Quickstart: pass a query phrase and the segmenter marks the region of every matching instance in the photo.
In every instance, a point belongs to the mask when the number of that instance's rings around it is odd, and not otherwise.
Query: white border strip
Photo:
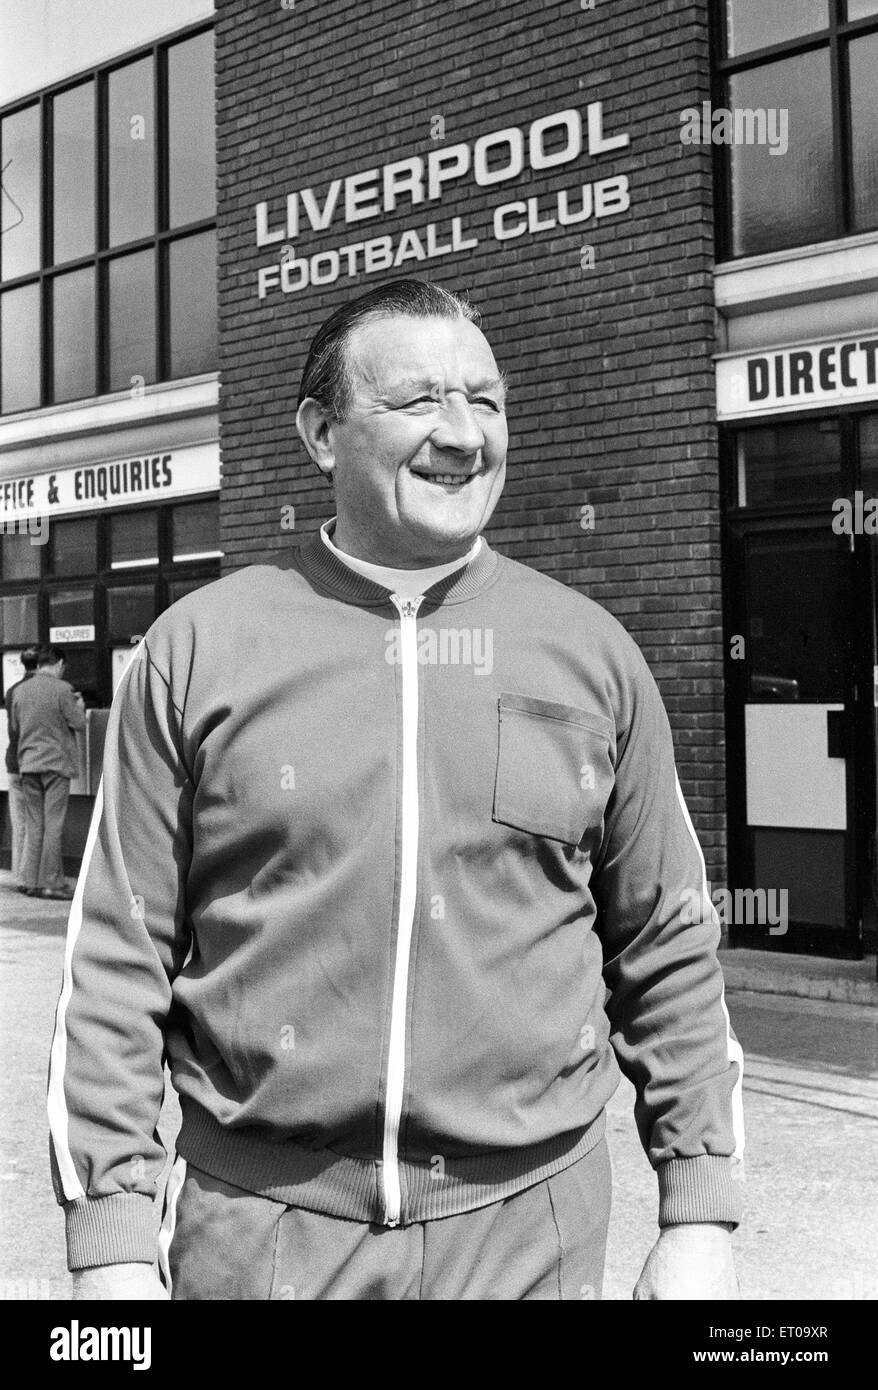
[[[162,1279],[170,1297],[173,1290],[173,1283],[170,1271],[169,1254],[176,1228],[178,1200],[187,1174],[187,1160],[177,1154],[167,1180],[164,1203],[164,1212],[158,1237],[158,1264]]]
[[[732,1124],[735,1143],[734,1158],[742,1161],[745,1145],[743,1094],[744,1055],[740,1044],[732,1034],[731,1023],[725,999],[725,990],[723,981],[721,999],[721,1004],[726,1024],[728,1061],[738,1065],[738,1078],[732,1094]],[[704,901],[710,904],[710,909],[718,929],[720,925],[718,916],[710,898],[705,859],[683,795],[678,776],[675,771],[677,797],[688,829],[697,850],[702,872],[702,894]]]
[[[62,986],[56,1010],[55,1027],[51,1050],[47,1102],[47,1110],[54,1151],[65,1199],[70,1201],[84,1198],[86,1194],[79,1177],[69,1144],[69,1116],[64,1085],[67,1051],[66,1012],[73,990],[72,960],[83,920],[83,899],[85,885],[103,813],[103,775],[99,783],[81,866],[68,919]],[[123,672],[123,677],[133,669],[135,656],[139,656],[143,645],[142,640]],[[121,677],[114,703],[123,682]]]

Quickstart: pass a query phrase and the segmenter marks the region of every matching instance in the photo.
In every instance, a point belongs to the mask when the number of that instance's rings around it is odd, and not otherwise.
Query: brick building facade
[[[32,0],[11,61],[0,52],[0,164],[3,168],[0,279],[0,655],[4,697],[22,676],[21,653],[34,642],[60,642],[88,712],[64,843],[71,873],[79,861],[99,779],[108,705],[133,647],[168,604],[221,574],[294,547],[332,513],[332,494],[299,443],[294,424],[299,377],[312,333],[338,304],[392,276],[419,275],[471,296],[509,385],[509,476],[487,536],[498,549],[586,592],[617,615],[644,650],[669,709],[683,789],[704,850],[715,904],[733,945],[856,956],[874,944],[878,890],[878,197],[878,0],[551,0],[452,0],[446,5],[299,0],[118,0],[87,35],[70,8]],[[10,785],[0,764],[0,858],[11,849]]]
[[[346,298],[394,274],[419,274],[472,296],[500,364],[511,377],[509,479],[487,536],[500,550],[588,593],[618,616],[640,643],[658,680],[675,732],[680,776],[714,881],[725,882],[723,687],[717,432],[714,395],[713,190],[710,147],[682,145],[680,111],[710,96],[707,0],[645,6],[629,0],[582,9],[568,3],[381,4],[285,7],[223,0],[216,23],[222,483],[221,534],[228,569],[257,561],[291,540],[281,530],[284,506],[294,505],[296,534],[307,534],[331,513],[331,497],[294,434],[296,392],[308,342],[318,323]],[[313,232],[301,207],[298,238],[285,225],[287,195],[310,187],[321,210],[335,180],[419,157],[425,165],[423,202],[402,191],[394,208],[345,224],[342,188],[329,227]],[[452,244],[451,219],[458,218],[467,249],[365,274],[365,255],[341,256],[336,282],[302,287],[301,259],[388,235],[397,251],[404,231],[435,225],[438,246]],[[532,123],[571,110],[581,116],[581,154],[538,170],[530,166]],[[628,209],[555,228],[558,192],[566,191],[565,214],[587,211],[581,185],[626,178]],[[439,185],[441,197],[429,199],[429,155],[466,144],[471,168]],[[535,230],[497,240],[492,222],[496,208],[536,199]],[[537,163],[575,150],[575,122],[557,121],[536,134]],[[495,182],[475,181],[476,141],[520,129],[525,158],[518,174],[514,139],[487,143],[483,178],[510,170]],[[258,270],[285,259],[295,270],[258,297]],[[526,214],[514,209],[500,219],[500,234],[519,230]],[[363,208],[385,203],[365,177],[359,187]],[[263,229],[275,242],[257,245],[256,208],[265,202]],[[331,276],[335,263],[325,254],[316,277]]]

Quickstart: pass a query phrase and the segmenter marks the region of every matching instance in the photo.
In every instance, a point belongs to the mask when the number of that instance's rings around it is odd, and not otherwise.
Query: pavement
[[[733,1239],[743,1299],[816,1301],[878,1298],[878,1008],[871,990],[876,962],[854,963],[758,952],[722,952],[729,1012],[745,1053],[744,1099],[747,1136],[746,1217]],[[64,1254],[63,1223],[50,1188],[45,1115],[46,1070],[62,967],[68,903],[28,900],[13,890],[10,873],[0,870],[0,1110],[4,1118],[0,1140],[0,1297],[62,1300],[71,1294]],[[608,1108],[608,1133],[614,1173],[614,1198],[604,1291],[605,1300],[628,1300],[656,1233],[657,1184],[639,1144],[632,1113],[633,1088],[624,1080]],[[179,1123],[178,1101],[169,1088],[158,1130],[170,1149]],[[829,988],[854,998],[826,996]],[[811,979],[814,995],[801,993]]]

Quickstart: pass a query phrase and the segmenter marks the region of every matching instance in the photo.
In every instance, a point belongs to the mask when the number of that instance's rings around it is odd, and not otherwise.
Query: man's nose
[[[451,449],[465,454],[475,454],[483,447],[485,440],[484,432],[477,416],[470,403],[464,396],[454,393],[447,396],[444,402],[437,425],[433,432],[432,441],[437,448]]]

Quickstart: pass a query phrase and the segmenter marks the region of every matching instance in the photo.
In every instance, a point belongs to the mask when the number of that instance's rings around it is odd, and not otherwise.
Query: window
[[[11,646],[35,642],[38,637],[37,594],[16,594],[0,596],[0,643]]]
[[[854,222],[857,227],[878,226],[878,111],[878,32],[851,43],[849,53],[851,104],[853,207]]]
[[[94,395],[96,382],[94,351],[95,286],[93,268],[89,268],[56,277],[52,282],[53,326],[52,349],[54,401],[59,402]]]
[[[29,643],[49,640],[49,627],[94,626],[95,641],[66,649],[85,665],[83,679],[95,702],[109,704],[123,664],[130,655],[132,639],[143,635],[162,611],[187,593],[219,578],[222,552],[219,543],[219,498],[214,494],[184,500],[52,519],[47,535],[34,527],[33,537],[25,524],[0,536],[0,649],[18,650]]]
[[[713,12],[720,48],[714,91],[714,123],[717,108],[739,113],[737,132],[727,141],[716,144],[719,258],[756,255],[878,228],[878,2],[871,0],[723,0],[714,0]]]
[[[113,247],[152,235],[155,229],[155,129],[152,58],[146,58],[111,72],[108,78],[108,105],[107,128],[109,171],[109,245]]]
[[[2,580],[15,580],[38,579],[40,574],[40,559],[39,532],[31,534],[28,530],[6,533],[3,539],[2,560]]]
[[[93,592],[91,587],[57,589],[49,593],[49,627],[87,625],[94,624],[94,611]]]
[[[213,581],[208,578],[194,578],[173,582],[169,586],[169,602],[172,604],[176,602],[181,598],[203,586],[208,583]]]
[[[52,573],[58,576],[76,576],[94,573],[97,563],[97,518],[91,516],[79,518],[61,519],[53,521],[50,529]]]
[[[796,0],[791,5],[790,0],[726,0],[728,53],[736,55],[775,44],[826,28],[828,24],[828,0]]]
[[[2,171],[2,245],[0,249],[0,272],[5,281],[38,270],[40,262],[40,106],[33,104],[0,121],[0,167]]]
[[[214,86],[212,33],[206,33],[185,42],[172,45],[168,51],[169,223],[174,227],[214,216],[216,208],[216,175],[213,130]]]
[[[88,82],[56,97],[51,101],[53,158],[52,165],[53,200],[52,215],[54,265],[92,254],[95,248],[95,115],[94,82]]]
[[[203,28],[119,61],[0,116],[0,166],[3,170],[0,281],[0,413],[11,413],[216,369],[215,205],[216,195],[212,30]]]
[[[860,481],[862,489],[871,496],[878,496],[878,415],[873,414],[860,418],[858,425],[858,432],[861,476]]]
[[[840,430],[836,418],[742,429],[736,438],[737,484],[737,505],[751,507],[802,502],[836,497],[843,488],[842,455]]]
[[[112,259],[108,265],[107,307],[108,315],[108,386],[111,391],[127,389],[134,385],[154,382],[156,378],[156,345],[155,256],[152,249]],[[204,311],[208,314],[215,311],[215,302]]]
[[[40,404],[40,325],[39,320],[40,288],[38,283],[33,283],[0,295],[0,391],[2,395],[2,411],[7,413],[34,408]]]
[[[173,515],[172,551],[174,562],[190,561],[214,557],[222,554],[219,544],[219,500],[212,498],[206,501],[175,507]]]
[[[110,546],[111,566],[112,570],[159,564],[157,523],[158,513],[157,509],[138,510],[113,515],[110,519]]]
[[[216,359],[216,308],[215,233],[211,232],[173,242],[169,247],[171,375],[177,377],[206,371]]]
[[[833,143],[829,57],[828,50],[819,50],[730,75],[728,90],[730,109],[766,109],[773,106],[788,111],[789,130],[796,133],[784,155],[773,156],[765,144],[737,144],[729,147],[733,225],[732,232],[735,248],[747,247],[750,254],[783,246],[833,237],[835,228],[835,211],[826,191],[833,184]]]
[[[110,636],[114,638],[143,635],[152,623],[155,616],[155,585],[127,585],[122,587],[110,588],[107,592],[107,625]]]

